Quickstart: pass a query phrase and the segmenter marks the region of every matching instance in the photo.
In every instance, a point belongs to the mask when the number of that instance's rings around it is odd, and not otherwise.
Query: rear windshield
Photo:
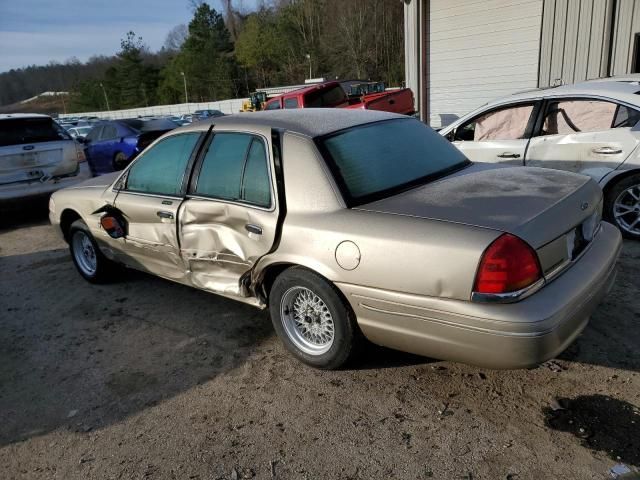
[[[463,154],[443,137],[421,122],[414,119],[399,119],[362,125],[318,139],[317,143],[336,179],[349,206],[353,206],[382,198],[430,181],[462,168],[470,163]]]
[[[331,89],[311,92],[305,96],[305,106],[308,108],[314,108],[331,107],[346,102],[347,100],[346,94],[341,86],[337,85]]]
[[[64,129],[50,118],[21,118],[19,119],[8,119],[0,121],[0,146],[6,146],[46,142],[72,139]]]

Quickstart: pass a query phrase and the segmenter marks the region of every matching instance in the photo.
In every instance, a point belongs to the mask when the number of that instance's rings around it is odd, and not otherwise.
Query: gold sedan
[[[601,221],[602,194],[597,184],[586,177],[566,172],[475,163],[420,121],[389,113],[320,109],[237,114],[176,129],[157,140],[124,171],[104,176],[52,195],[49,220],[69,244],[72,258],[80,274],[90,282],[102,282],[123,265],[270,310],[274,328],[288,349],[299,359],[318,368],[338,368],[348,360],[365,338],[378,344],[423,355],[498,368],[529,367],[557,355],[571,343],[586,325],[589,317],[613,283],[622,238],[615,228]]]

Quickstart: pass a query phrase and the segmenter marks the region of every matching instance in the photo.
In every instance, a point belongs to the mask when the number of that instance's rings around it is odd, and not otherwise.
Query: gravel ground
[[[44,478],[337,479],[606,479],[617,464],[640,468],[640,327],[640,243],[625,242],[615,289],[597,311],[583,335],[560,358],[528,371],[492,371],[404,354],[371,346],[354,366],[342,371],[322,372],[305,367],[290,357],[275,337],[266,313],[216,296],[128,270],[119,283],[99,286],[88,285],[75,271],[64,243],[57,238],[43,216],[33,215],[0,229],[0,478]]]

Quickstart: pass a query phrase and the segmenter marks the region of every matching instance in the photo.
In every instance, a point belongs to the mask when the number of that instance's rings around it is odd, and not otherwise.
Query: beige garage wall
[[[539,86],[543,87],[563,83],[572,83],[607,75],[610,43],[611,22],[614,0],[545,0],[544,4],[540,56]],[[618,3],[623,3],[627,0],[622,0]],[[637,0],[629,0],[633,3]]]
[[[435,127],[443,126],[492,99],[518,91],[535,88],[538,84],[538,63],[543,4],[543,0],[430,0],[428,15],[430,19],[427,48],[428,71],[426,88],[429,105],[429,124]]]

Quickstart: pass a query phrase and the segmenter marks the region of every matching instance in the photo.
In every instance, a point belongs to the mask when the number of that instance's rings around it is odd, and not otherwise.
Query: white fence
[[[60,119],[71,117],[86,116],[93,116],[106,119],[136,118],[140,116],[157,116],[190,114],[197,110],[213,109],[221,111],[226,114],[236,113],[240,111],[243,102],[248,99],[232,99],[212,102],[194,103],[188,103],[169,105],[163,105],[130,109],[95,112],[90,112],[63,114],[58,115]]]

